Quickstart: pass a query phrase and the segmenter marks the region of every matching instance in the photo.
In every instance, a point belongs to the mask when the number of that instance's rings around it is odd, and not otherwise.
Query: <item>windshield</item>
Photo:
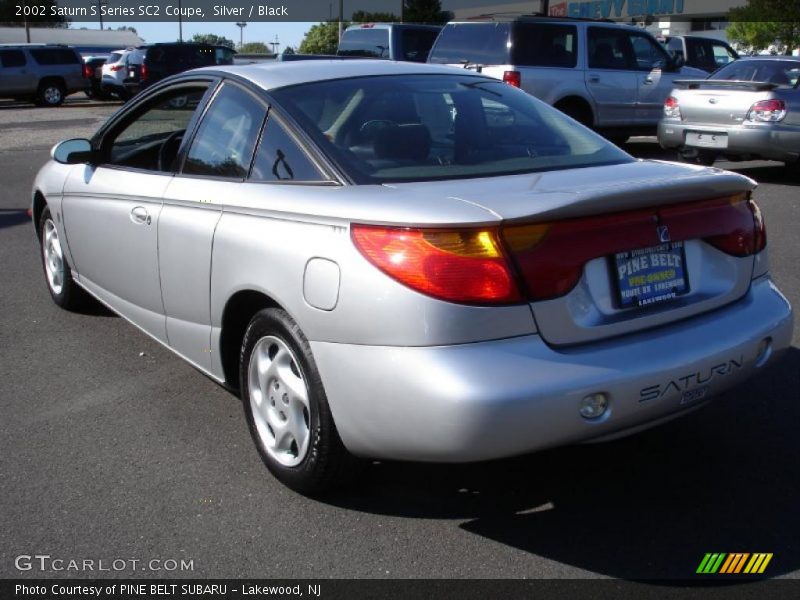
[[[631,162],[631,157],[596,134],[576,123],[558,111],[515,88],[497,80],[474,76],[436,75],[377,76],[309,83],[275,90],[273,96],[315,140],[322,150],[358,183],[377,183],[481,177]]]
[[[766,82],[786,87],[796,86],[800,77],[800,61],[786,60],[770,60],[746,59],[733,62],[713,73],[708,79],[743,81]]]

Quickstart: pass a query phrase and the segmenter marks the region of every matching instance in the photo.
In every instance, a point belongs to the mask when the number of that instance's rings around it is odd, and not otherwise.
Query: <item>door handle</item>
[[[132,222],[138,225],[151,225],[152,219],[148,212],[146,208],[141,206],[136,206],[131,210],[130,217]]]
[[[651,85],[655,82],[654,81],[650,76],[646,76],[644,79],[644,84],[647,85]]]
[[[590,76],[589,79],[590,83],[599,83],[600,81],[600,80],[599,76]]]

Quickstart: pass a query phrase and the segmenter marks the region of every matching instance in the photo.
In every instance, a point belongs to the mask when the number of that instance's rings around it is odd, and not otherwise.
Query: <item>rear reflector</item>
[[[387,275],[415,290],[442,300],[475,304],[505,304],[522,302],[522,298],[514,281],[494,230],[460,229],[414,229],[379,227],[353,224],[350,234],[357,248],[366,258]]]
[[[518,71],[505,71],[503,75],[503,81],[515,87],[521,87],[521,73]]]

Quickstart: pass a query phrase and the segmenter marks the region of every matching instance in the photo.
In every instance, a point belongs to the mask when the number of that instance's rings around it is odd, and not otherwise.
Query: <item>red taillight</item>
[[[124,65],[114,65],[110,67],[110,69],[112,72],[116,72],[122,70],[124,67]]]
[[[515,87],[521,87],[521,73],[518,71],[505,71],[503,75],[503,81]]]
[[[520,302],[522,298],[504,256],[495,230],[461,229],[414,229],[353,225],[351,231],[353,242],[361,253],[383,272],[412,289],[439,299],[453,302],[479,304],[506,304]]]
[[[146,80],[148,76],[148,72],[146,64],[141,64],[139,69],[140,73],[140,78],[141,82]]]
[[[663,110],[666,117],[677,118],[681,116],[678,99],[670,95],[665,101]]]
[[[93,70],[91,66],[87,64],[83,64],[83,77],[86,78],[91,79],[93,76]]]
[[[773,99],[769,99],[756,102],[751,107],[746,118],[751,121],[776,122],[783,120],[787,113],[787,107],[783,100]]]
[[[766,234],[758,206],[743,193],[735,196],[669,206],[656,209],[648,209],[543,223],[509,226],[502,229],[502,238],[524,281],[529,299],[536,301],[560,297],[572,290],[581,278],[584,267],[590,260],[629,250],[661,244],[657,231],[657,225],[667,225],[671,242],[702,239],[725,253],[740,257],[748,256],[764,249],[766,242]]]

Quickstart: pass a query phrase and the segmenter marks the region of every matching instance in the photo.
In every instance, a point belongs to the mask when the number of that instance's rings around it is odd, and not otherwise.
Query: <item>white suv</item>
[[[119,96],[123,100],[127,99],[127,95],[123,83],[128,74],[128,57],[137,49],[133,48],[128,48],[123,50],[116,50],[109,55],[109,58],[102,67],[102,74],[101,87],[103,91]]]
[[[682,62],[671,57],[652,35],[637,27],[605,21],[528,16],[505,19],[488,17],[484,20],[448,23],[441,32],[429,55],[429,62],[463,66],[506,81],[547,102],[584,124],[596,128],[615,141],[624,141],[631,134],[655,134],[665,100],[669,95],[675,80],[681,78],[704,78],[708,74],[700,70],[682,66]]]

